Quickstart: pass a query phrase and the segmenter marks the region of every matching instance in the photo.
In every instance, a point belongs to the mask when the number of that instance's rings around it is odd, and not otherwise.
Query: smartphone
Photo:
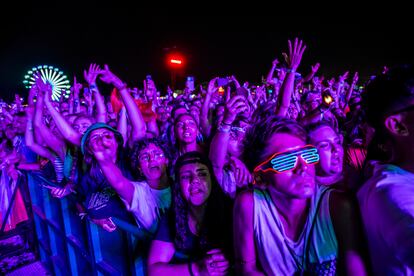
[[[247,98],[248,96],[248,91],[247,89],[243,87],[240,87],[236,89],[236,95],[241,95]]]
[[[194,91],[195,90],[194,83],[194,77],[190,76],[188,76],[187,79],[186,83],[186,87],[191,91]]]
[[[218,78],[217,81],[217,86],[221,87],[219,86],[223,87],[227,85],[228,85],[229,82],[227,78]]]
[[[152,80],[152,76],[151,75],[147,75],[146,78],[147,82],[149,80]]]
[[[85,87],[83,93],[84,97],[89,97],[90,96],[90,92],[89,88]]]

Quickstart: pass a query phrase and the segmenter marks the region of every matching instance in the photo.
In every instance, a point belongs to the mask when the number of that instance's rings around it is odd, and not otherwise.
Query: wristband
[[[220,125],[217,129],[218,132],[227,133],[229,133],[231,128],[229,127],[230,128],[226,128],[222,125]]]
[[[287,69],[286,72],[289,73],[296,73],[296,70],[292,69]]]
[[[93,89],[97,88],[96,84],[93,84],[89,85],[90,90],[91,89]]]
[[[222,121],[221,124],[223,125],[232,126],[232,123],[228,123],[224,121]]]

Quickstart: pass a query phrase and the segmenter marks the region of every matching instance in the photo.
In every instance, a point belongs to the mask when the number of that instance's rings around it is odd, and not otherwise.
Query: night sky
[[[366,80],[370,75],[380,72],[384,65],[414,62],[411,22],[406,17],[390,20],[380,16],[374,19],[359,14],[357,10],[342,18],[309,15],[293,17],[277,15],[225,13],[198,15],[194,13],[187,15],[140,10],[129,8],[117,8],[98,5],[92,8],[78,7],[67,8],[57,7],[30,7],[16,11],[14,16],[9,19],[1,18],[0,73],[0,94],[3,99],[9,100],[16,91],[27,96],[27,91],[22,84],[22,80],[27,70],[36,65],[52,65],[61,69],[72,79],[74,74],[81,79],[83,70],[92,62],[109,65],[111,69],[131,86],[141,87],[146,74],[150,74],[163,91],[171,76],[165,64],[166,49],[174,47],[186,56],[185,72],[178,79],[178,84],[184,83],[184,75],[194,75],[197,83],[207,80],[218,75],[222,76],[233,74],[241,81],[258,82],[268,71],[274,58],[282,59],[282,52],[287,51],[287,40],[297,36],[303,39],[307,47],[299,71],[304,74],[308,73],[311,65],[317,62],[321,62],[320,73],[328,77],[335,76],[349,70],[351,79],[354,71],[359,71],[362,80]],[[105,85],[101,86],[105,94]]]

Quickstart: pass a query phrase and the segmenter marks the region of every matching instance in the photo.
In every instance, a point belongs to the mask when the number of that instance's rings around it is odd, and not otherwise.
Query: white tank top
[[[286,236],[277,210],[267,190],[254,189],[254,236],[257,249],[258,258],[263,269],[267,275],[292,275],[299,272],[307,272],[318,275],[335,275],[338,250],[337,241],[331,220],[329,209],[329,196],[332,189],[328,187],[317,187],[315,194],[311,200],[311,204],[308,219],[305,224],[304,229],[297,241],[293,241]]]

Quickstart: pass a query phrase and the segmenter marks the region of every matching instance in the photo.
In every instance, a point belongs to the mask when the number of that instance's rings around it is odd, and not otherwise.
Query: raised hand
[[[41,75],[37,75],[37,78],[35,75],[35,84],[38,89],[38,93],[41,96],[45,95],[45,98],[46,100],[50,100],[52,92],[52,85],[48,82],[45,83],[41,77],[39,76]],[[47,98],[46,96],[47,94],[48,96]]]
[[[316,63],[315,65],[311,66],[311,70],[314,74],[315,73],[319,70],[320,64],[321,63]]]
[[[352,83],[355,85],[357,82],[359,77],[358,76],[358,72],[355,72],[354,76],[353,77]]]
[[[327,82],[329,87],[332,87],[335,83],[335,78],[331,78],[331,79],[327,81],[329,82]]]
[[[219,77],[216,77],[211,80],[210,81],[208,85],[207,91],[208,95],[209,93],[210,95],[215,93],[216,91],[217,93],[218,87],[216,87],[216,82],[218,78]]]
[[[279,63],[278,59],[276,59],[272,62],[272,66],[275,67],[278,65],[276,64],[280,64]]]
[[[237,95],[239,96],[235,96],[232,98],[226,103],[224,116],[223,121],[224,122],[228,124],[232,124],[239,113],[247,112],[249,108],[245,97],[241,95]]]
[[[76,75],[74,78],[74,83],[72,87],[71,86],[71,90],[75,96],[79,96],[79,93],[83,86],[82,85],[82,84],[77,82]]]
[[[95,84],[96,83],[96,79],[97,77],[101,72],[102,71],[99,65],[93,63],[91,64],[90,65],[88,71],[84,70],[84,78],[89,85]]]
[[[347,80],[349,72],[347,70],[343,75],[339,76],[339,82],[342,83],[345,81],[346,78]]]
[[[116,88],[120,88],[124,86],[124,84],[121,79],[111,72],[108,66],[109,65],[104,65],[104,69],[102,71],[101,69],[100,79],[104,82],[113,84]]]
[[[305,44],[304,46],[302,40],[298,40],[296,37],[293,45],[292,47],[292,43],[289,39],[288,41],[289,51],[289,55],[284,54],[286,62],[289,68],[296,71],[299,66],[304,52],[306,48]]]
[[[247,168],[243,162],[237,158],[233,156],[229,159],[229,164],[231,168],[235,175],[236,183],[238,187],[242,187],[247,185],[250,183],[252,183],[253,179],[252,175]]]

